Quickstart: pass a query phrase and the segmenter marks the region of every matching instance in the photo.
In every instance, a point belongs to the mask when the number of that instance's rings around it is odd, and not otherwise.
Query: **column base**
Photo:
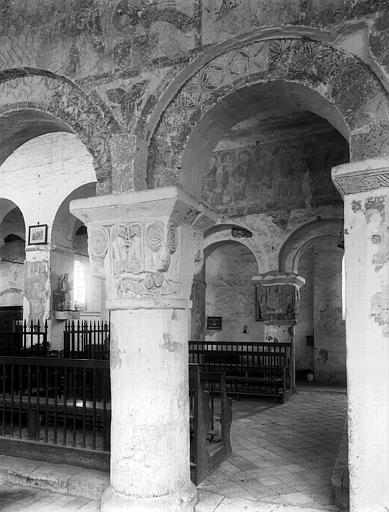
[[[179,494],[175,494],[155,497],[142,497],[125,495],[117,492],[109,486],[102,495],[101,506],[101,512],[193,512],[198,499],[197,489],[193,486],[190,490],[183,491]]]

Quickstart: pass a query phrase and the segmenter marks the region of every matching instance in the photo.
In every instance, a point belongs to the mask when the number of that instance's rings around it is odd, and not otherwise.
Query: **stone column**
[[[275,343],[292,343],[290,367],[291,377],[291,390],[294,391],[295,387],[295,325],[297,321],[299,298],[299,289],[305,282],[304,278],[292,273],[282,273],[273,271],[257,276],[253,276],[252,280],[257,287],[257,296],[261,307],[263,320],[265,325],[265,341]]]
[[[153,511],[180,512],[193,511],[197,498],[196,490],[190,479],[189,448],[188,343],[190,320],[190,293],[193,277],[195,249],[195,236],[209,228],[215,221],[213,214],[179,189],[170,187],[139,192],[132,192],[73,201],[69,209],[88,226],[90,259],[97,273],[106,276],[107,306],[111,311],[111,392],[112,398],[110,486],[102,497],[102,511],[107,512],[127,511],[146,512]]]
[[[377,158],[338,166],[332,170],[333,181],[344,198],[345,270],[346,298],[346,330],[347,364],[350,485],[350,512],[387,512],[389,503],[389,293],[389,159]]]

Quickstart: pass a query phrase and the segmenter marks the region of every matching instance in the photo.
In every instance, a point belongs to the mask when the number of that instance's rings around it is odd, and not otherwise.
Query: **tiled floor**
[[[100,502],[79,497],[56,494],[30,487],[19,487],[4,483],[0,483],[0,512],[83,512],[100,512]]]
[[[263,400],[255,401],[242,400],[233,402],[233,422],[231,436],[233,455],[200,486],[201,501],[196,508],[196,512],[285,512],[289,510],[308,512],[316,509],[334,511],[330,477],[342,431],[346,412],[346,395],[329,391],[317,392],[304,389],[291,397],[287,403],[282,405]],[[54,494],[34,488],[18,487],[0,482],[0,512],[98,512],[100,502],[77,497]]]
[[[346,415],[346,395],[341,393],[327,392],[316,392],[304,389],[291,397],[287,403],[282,405],[264,401],[243,401],[233,402],[233,421],[231,439],[233,455],[217,469],[200,487],[226,497],[232,497],[259,501],[265,503],[292,505],[329,510],[334,502],[330,480]]]

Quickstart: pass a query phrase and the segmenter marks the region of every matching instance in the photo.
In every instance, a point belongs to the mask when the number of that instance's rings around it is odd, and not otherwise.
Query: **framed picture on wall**
[[[207,317],[207,329],[210,330],[221,330],[222,328],[222,317]]]
[[[47,244],[48,232],[48,225],[46,224],[41,224],[43,225],[38,224],[38,225],[29,226],[28,241],[28,245],[36,245]]]

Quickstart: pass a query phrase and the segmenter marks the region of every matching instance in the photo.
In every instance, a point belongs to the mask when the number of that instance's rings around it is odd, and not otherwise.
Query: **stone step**
[[[0,479],[10,484],[24,486],[33,487],[56,493],[83,497],[95,500],[101,499],[102,494],[109,484],[109,473],[101,471],[89,469],[63,464],[56,464],[3,455],[0,455]]]

